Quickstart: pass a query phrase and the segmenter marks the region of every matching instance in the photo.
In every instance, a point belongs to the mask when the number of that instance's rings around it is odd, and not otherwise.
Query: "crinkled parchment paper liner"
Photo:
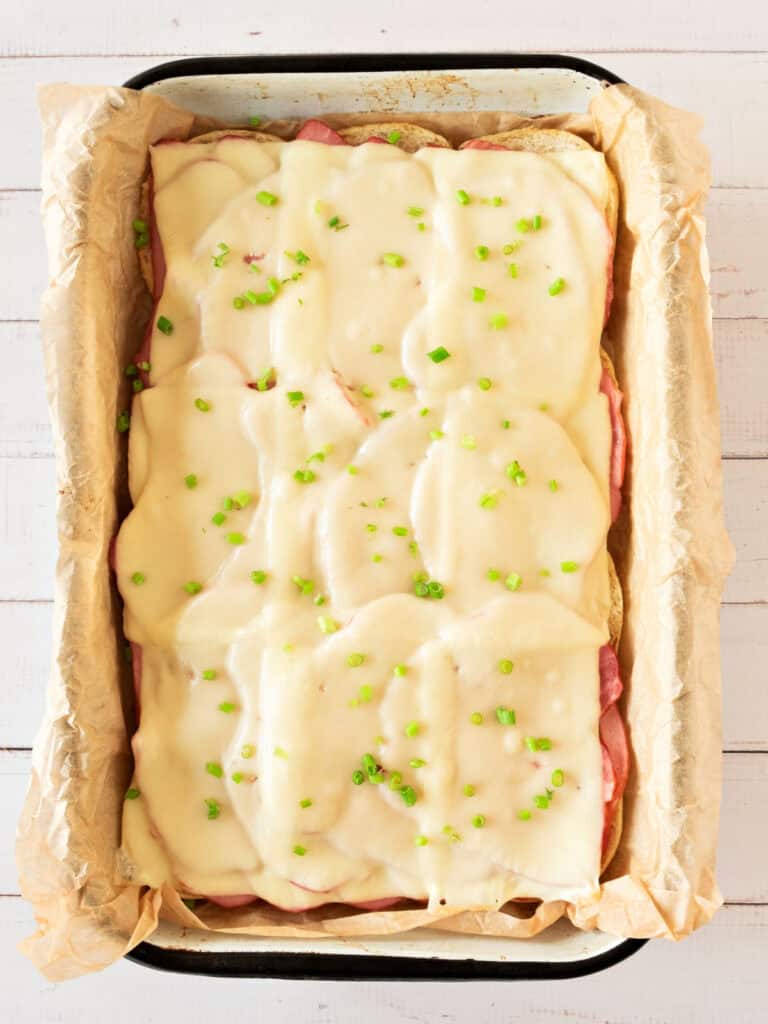
[[[608,333],[625,399],[631,444],[625,510],[611,537],[625,590],[626,616],[621,658],[627,690],[623,705],[634,748],[621,846],[595,899],[581,904],[516,904],[498,912],[403,910],[360,914],[336,906],[297,916],[253,907],[227,911],[205,904],[194,914],[172,890],[144,891],[121,880],[117,852],[123,794],[130,774],[125,667],[122,663],[119,608],[110,579],[107,554],[124,500],[124,447],[114,429],[115,416],[129,401],[121,370],[137,347],[149,307],[137,268],[131,230],[150,143],[166,136],[188,138],[212,126],[152,95],[111,88],[52,86],[41,89],[44,142],[43,206],[52,281],[43,301],[42,326],[58,468],[60,557],[57,572],[53,670],[45,719],[35,746],[31,786],[20,826],[18,860],[23,894],[34,904],[40,928],[23,949],[50,979],[70,977],[106,966],[153,932],[160,914],[183,925],[266,936],[372,936],[420,927],[521,938],[536,934],[566,913],[576,926],[624,936],[680,938],[708,920],[721,901],[714,876],[720,781],[718,600],[733,555],[723,525],[718,423],[702,208],[709,179],[707,154],[698,139],[699,120],[626,86],[610,87],[593,101],[590,114],[540,118],[536,123],[570,128],[604,151],[621,186],[622,206],[616,256],[616,299]],[[410,115],[459,142],[462,138],[528,123],[512,114]],[[388,117],[377,114],[327,119],[335,124]]]

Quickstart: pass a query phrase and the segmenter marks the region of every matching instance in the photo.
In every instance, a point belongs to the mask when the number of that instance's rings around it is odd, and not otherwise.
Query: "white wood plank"
[[[723,746],[725,750],[768,751],[768,689],[765,685],[765,667],[768,662],[768,605],[728,605],[723,607],[721,615],[723,682]],[[0,702],[0,747],[30,747],[41,717],[45,692],[50,669],[52,605],[46,602],[32,603],[0,603],[0,647],[5,653],[3,698]]]
[[[768,753],[731,753],[724,755],[723,774],[723,794],[718,875],[725,898],[732,902],[768,902],[768,876],[765,870],[765,851],[768,844]],[[26,789],[31,755],[25,751],[0,751],[0,810],[5,821],[18,820]],[[5,848],[0,847],[0,894],[15,894],[18,890],[13,854],[7,843]]]
[[[508,25],[509,7],[503,0],[482,0],[473,7],[473,17],[446,17],[446,7],[437,0],[425,0],[415,5],[399,5],[390,0],[381,4],[373,16],[369,8],[347,0],[326,0],[322,8],[299,9],[291,5],[272,5],[262,11],[242,1],[231,5],[231,17],[220,20],[215,33],[210,28],[210,7],[202,0],[164,5],[161,14],[152,0],[134,0],[132,7],[107,10],[83,0],[72,0],[66,12],[41,0],[30,0],[22,18],[12,19],[3,32],[2,54],[180,54],[264,52],[281,53],[297,51],[321,53],[389,52],[392,48],[431,53],[437,46],[444,51],[464,52],[481,51],[506,43],[521,50],[600,49],[748,50],[768,49],[767,27],[754,19],[755,9],[748,0],[732,0],[726,12],[716,0],[685,0],[672,6],[661,0],[648,0],[642,5],[616,5],[587,0],[579,8],[579,19],[563,19],[557,0],[543,0],[526,8],[524,18],[516,19],[511,37],[503,43],[497,32]]]
[[[0,364],[6,371],[0,375],[0,458],[9,456],[50,457],[54,454],[46,399],[42,347],[38,322],[0,322]]]
[[[6,458],[0,462],[0,600],[42,600],[51,598],[55,549],[53,498],[55,493],[54,465],[51,459]],[[768,509],[768,460],[731,460],[724,463],[726,518],[737,552],[737,562],[726,587],[725,600],[730,603],[768,602],[768,575],[764,569],[768,558],[768,531],[765,526]]]
[[[768,136],[764,129],[768,65],[765,54],[696,54],[688,53],[599,52],[582,54],[622,76],[629,82],[677,106],[700,113],[704,119],[702,137],[711,150],[715,186],[747,187],[768,186]],[[35,91],[37,83],[62,81],[118,85],[137,73],[182,53],[180,48],[188,41],[187,32],[175,30],[175,49],[161,51],[168,56],[143,57],[99,56],[0,60],[0,120],[14,144],[6,148],[0,173],[0,188],[29,188],[39,184],[40,146]],[[244,38],[236,52],[280,52],[267,36]],[[601,22],[578,19],[590,34]],[[307,36],[303,33],[283,50],[290,53]],[[666,5],[665,19],[687,5]],[[142,19],[131,5],[130,21],[138,26]],[[450,21],[441,15],[440,43]],[[198,52],[210,53],[212,40],[206,38]],[[387,33],[380,36],[385,51],[393,42]],[[433,49],[436,42],[431,24],[427,52]],[[556,52],[557,48],[549,35],[543,49]],[[378,40],[370,33],[363,49],[368,50]],[[470,18],[457,19],[463,35]],[[280,10],[292,10],[288,7],[270,10],[269,20]],[[209,36],[205,20],[200,23],[200,31]],[[466,50],[470,44],[459,42],[455,50]],[[263,113],[270,115],[269,102],[264,102]],[[143,42],[150,36],[139,28]],[[615,9],[624,11],[628,5],[616,5]],[[627,45],[633,49],[640,45],[633,41]],[[689,39],[682,48],[694,47]],[[152,29],[158,26],[153,12]],[[319,40],[312,43],[321,52]],[[121,46],[117,52],[131,52]],[[343,37],[346,50],[346,25]],[[96,53],[114,52],[100,49]],[[718,49],[728,48],[721,42]]]
[[[712,268],[712,287],[714,315],[719,318],[768,317],[768,280],[764,272],[763,240],[768,234],[768,188],[762,189],[715,189],[711,192],[707,211],[709,236],[708,243]],[[47,281],[47,266],[39,211],[40,197],[37,192],[0,191],[0,234],[13,241],[14,273],[0,275],[0,320],[35,320],[38,316],[40,295]]]

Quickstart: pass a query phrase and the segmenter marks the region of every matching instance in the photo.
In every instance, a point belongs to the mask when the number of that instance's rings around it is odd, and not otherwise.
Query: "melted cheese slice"
[[[308,142],[261,144],[228,138],[211,144],[163,144],[152,151],[156,218],[168,266],[159,311],[174,327],[152,336],[152,386],[134,399],[128,463],[133,509],[118,534],[116,560],[128,638],[142,646],[141,721],[133,742],[139,798],[125,802],[124,847],[135,879],[155,886],[167,880],[188,894],[255,894],[285,909],[403,896],[461,907],[497,907],[513,897],[580,898],[598,885],[602,823],[598,650],[606,639],[609,415],[598,389],[608,241],[603,213],[609,182],[602,156],[588,151],[557,155],[425,150],[411,156],[392,146],[330,147]],[[441,346],[451,354],[440,363],[428,356]],[[417,596],[431,581],[436,597]]]

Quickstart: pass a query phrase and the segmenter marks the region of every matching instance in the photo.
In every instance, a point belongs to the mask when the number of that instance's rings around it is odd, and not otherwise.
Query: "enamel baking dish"
[[[554,55],[512,54],[488,55],[414,55],[273,56],[187,59],[155,66],[127,81],[126,86],[162,95],[177,105],[228,123],[243,124],[256,110],[263,119],[320,117],[325,113],[400,113],[475,110],[507,110],[528,115],[586,111],[591,98],[607,85],[621,80],[606,69],[579,59]],[[381,979],[461,980],[480,979],[553,979],[585,975],[614,965],[640,949],[645,940],[622,939],[597,931],[583,932],[562,920],[535,938],[521,940],[452,934],[421,929],[388,937],[311,940],[264,938],[185,930],[165,924],[130,953],[130,959],[163,970],[221,976],[364,980]]]

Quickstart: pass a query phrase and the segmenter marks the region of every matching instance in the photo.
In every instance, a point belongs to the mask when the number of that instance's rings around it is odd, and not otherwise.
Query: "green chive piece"
[[[373,533],[377,531],[378,530],[378,526],[377,525],[372,523],[367,523],[366,528],[367,532]]]
[[[498,665],[499,671],[503,674],[510,674],[514,668],[514,664],[511,660],[507,659],[502,659]]]
[[[487,570],[486,576],[489,580],[494,582],[499,580],[501,575],[500,571],[496,569],[491,568]]]
[[[239,309],[243,309],[245,304],[244,300],[242,296],[235,296],[233,299],[233,304],[234,308]]]
[[[118,415],[116,422],[116,428],[119,433],[124,433],[128,431],[130,427],[130,414],[126,409]]]
[[[515,591],[519,589],[523,581],[521,576],[517,573],[512,572],[505,578],[505,587],[511,591]]]
[[[414,758],[409,760],[409,767],[416,769],[426,766],[427,762],[423,759],[419,758]]]
[[[209,762],[205,764],[205,769],[207,773],[217,778],[221,778],[223,775],[223,769],[220,763],[214,762]]]
[[[513,462],[507,465],[505,469],[506,475],[518,486],[524,486],[527,481],[527,475],[517,460],[513,460]]]
[[[188,489],[195,489],[198,484],[198,478],[196,474],[188,474],[184,479],[184,483]]]
[[[132,381],[132,389],[134,393],[140,393],[144,388],[143,381],[137,378]]]
[[[381,410],[379,413],[379,417],[382,419],[386,419],[390,418],[395,415],[394,410]]]
[[[486,290],[480,287],[474,287],[472,289],[471,296],[473,301],[477,303],[483,302],[486,297]]]
[[[303,846],[298,844],[293,847],[293,853],[298,856],[305,856],[308,850]]]
[[[319,616],[317,619],[317,624],[322,634],[329,635],[335,633],[339,628],[339,623],[332,618],[327,616]]]
[[[243,759],[251,759],[255,755],[256,749],[253,744],[245,744],[241,749],[240,754]]]
[[[363,385],[360,387],[360,391],[363,396],[367,398],[372,398],[375,396],[375,392],[367,385]]]
[[[429,597],[429,589],[427,583],[423,581],[419,580],[414,583],[414,592],[418,597],[427,598]]]
[[[399,677],[403,677],[407,674],[408,670],[407,666],[404,664],[397,664],[392,671],[394,675]]]
[[[564,561],[560,563],[561,572],[566,573],[573,573],[579,570],[579,563],[572,561]]]
[[[422,418],[426,416],[430,413],[430,409],[426,407],[425,407],[420,410],[419,414]]]
[[[232,713],[236,710],[237,706],[232,702],[224,701],[226,702],[221,702],[218,706],[218,710],[222,712],[227,714]]]
[[[360,686],[359,690],[358,699],[359,703],[369,703],[373,697],[373,688],[369,685],[365,684]]]
[[[456,196],[457,200],[460,205],[469,205],[471,201],[469,194],[465,190],[461,189],[456,191]]]
[[[408,528],[401,526],[396,526],[392,528],[392,533],[397,536],[404,537],[408,535]]]
[[[537,214],[533,218],[533,229],[537,231],[541,229],[542,225],[542,219],[541,215]]]
[[[533,798],[533,802],[535,806],[539,809],[547,809],[549,805],[549,798],[545,795],[538,795]]]
[[[194,404],[199,411],[204,412],[210,411],[210,403],[205,400],[201,398],[196,398]]]
[[[417,799],[415,790],[409,784],[401,788],[399,792],[406,806],[410,807],[414,805]]]
[[[490,378],[484,377],[478,379],[477,383],[479,388],[484,391],[490,390],[492,386],[492,382]]]
[[[531,221],[525,218],[522,218],[517,221],[516,226],[517,230],[521,233],[525,233],[529,232],[531,228]]]
[[[408,389],[411,385],[409,380],[405,377],[397,377],[390,380],[389,384],[392,389],[399,390],[403,390]]]
[[[124,800],[133,800],[137,799],[140,795],[140,789],[133,787],[131,787],[125,791]]]
[[[480,261],[484,261],[487,260],[490,251],[488,246],[483,245],[479,245],[475,247],[474,252],[475,257]]]
[[[312,580],[306,579],[298,575],[292,576],[292,581],[303,595],[310,595],[314,589],[314,583]]]
[[[412,721],[407,723],[404,730],[405,736],[409,738],[413,738],[419,734],[420,730],[420,725],[417,721]]]
[[[217,678],[217,674],[216,670],[212,669],[207,669],[202,672],[202,676],[203,680],[208,681],[212,681]]]
[[[237,546],[244,544],[246,539],[242,533],[237,532],[233,532],[226,535],[226,539],[228,543],[232,545]]]
[[[370,350],[372,354],[379,354],[384,351],[384,347],[381,343],[376,343],[372,345]]]
[[[529,751],[534,752],[538,751],[538,743],[535,737],[525,737],[524,741],[526,746]]]
[[[436,365],[450,358],[450,353],[444,346],[440,346],[427,353],[428,356]]]
[[[486,820],[484,816],[479,814],[472,817],[472,823],[473,827],[478,828],[484,827]]]
[[[465,784],[463,787],[463,794],[467,797],[471,797],[475,795],[476,789],[474,785],[470,784]]]
[[[310,469],[298,469],[293,473],[293,478],[298,482],[304,484],[314,482],[316,478],[316,474]]]
[[[173,333],[173,323],[166,317],[161,315],[158,319],[156,326],[164,335],[169,336]]]
[[[530,810],[526,809],[522,809],[517,812],[517,818],[522,821],[530,820],[531,816]]]
[[[442,599],[444,596],[444,588],[442,584],[435,580],[428,582],[429,597],[436,599]]]
[[[387,142],[394,145],[400,140],[401,136],[401,132],[397,130],[393,130],[387,134],[386,138]]]
[[[131,578],[131,582],[135,585],[142,585],[146,581],[146,577],[144,573],[136,571],[132,574]]]
[[[129,377],[135,377],[138,372],[138,367],[134,364],[129,364],[125,367],[124,374]]]
[[[463,435],[460,442],[462,448],[466,450],[471,451],[476,450],[477,445],[475,437],[472,435]]]
[[[147,222],[139,218],[137,218],[132,221],[132,226],[135,233],[142,234],[148,232],[148,226]]]
[[[399,791],[402,785],[402,774],[398,771],[394,771],[390,773],[388,784],[390,791]]]
[[[217,526],[221,526],[225,522],[227,517],[224,513],[220,512],[216,512],[211,518],[212,523]]]
[[[242,772],[237,771],[232,773],[231,778],[233,782],[240,785],[245,777]]]
[[[224,511],[232,511],[234,508],[234,502],[233,498],[229,497],[224,497],[222,504]]]
[[[537,741],[538,751],[547,751],[551,749],[552,745],[551,739],[548,737],[540,737]]]
[[[207,816],[208,820],[215,820],[220,816],[221,810],[219,803],[215,800],[210,798],[204,800],[207,810]]]
[[[198,593],[202,590],[202,584],[196,581],[189,581],[184,584],[183,588],[189,595],[194,595]]]
[[[391,267],[398,268],[404,266],[405,260],[403,256],[399,254],[390,252],[382,254],[382,262]]]
[[[347,471],[348,475],[354,476],[359,474],[359,468],[354,465],[347,465]]]
[[[558,491],[559,487],[558,481],[555,479],[551,479],[548,483],[549,488],[553,493]]]
[[[516,716],[515,711],[504,706],[498,706],[495,711],[497,721],[503,725],[512,725],[516,724]]]
[[[542,577],[546,578],[551,576],[550,572],[547,568],[543,568],[539,570],[539,576]]]
[[[248,122],[251,127],[258,127],[261,123],[261,117],[254,115],[248,117]]]
[[[365,654],[355,652],[348,655],[346,660],[349,667],[360,667],[365,661]]]
[[[518,276],[518,265],[515,263],[508,263],[508,273],[511,278],[516,279]]]
[[[256,194],[256,198],[259,203],[265,206],[274,206],[278,201],[278,197],[274,194],[267,191],[260,191]]]
[[[511,425],[511,421],[507,419],[505,419],[501,421],[502,430],[503,429],[510,429]]]
[[[551,781],[553,786],[558,788],[562,786],[565,780],[564,773],[560,768],[552,772]]]
[[[381,554],[375,553],[372,556],[372,562],[377,563],[381,562],[383,560],[383,556]]]
[[[299,801],[299,806],[304,809],[311,807],[313,804],[312,798],[304,798]]]
[[[483,716],[481,712],[476,711],[470,714],[470,720],[471,724],[480,726],[483,722]]]
[[[233,497],[234,504],[235,508],[240,509],[240,510],[248,506],[252,500],[252,495],[250,492],[242,490],[237,492]]]
[[[562,292],[565,286],[565,280],[561,277],[559,277],[550,285],[548,291],[550,296],[555,296]]]
[[[314,597],[314,604],[317,606],[323,606],[326,602],[326,598],[324,595],[320,594]]]
[[[445,436],[443,431],[439,429],[434,429],[429,432],[429,436],[432,441],[437,441],[441,439]]]
[[[421,847],[428,845],[429,841],[427,837],[423,835],[417,835],[414,839],[414,845]]]
[[[299,249],[292,253],[286,250],[285,255],[299,265],[305,265],[311,261],[309,257],[303,250]]]
[[[494,491],[483,494],[479,500],[479,507],[486,509],[496,509],[500,499],[503,496],[501,491]]]
[[[359,770],[355,770],[352,774],[352,780],[353,784],[358,785],[362,785],[365,781],[365,776],[363,772]]]
[[[283,748],[279,746],[275,746],[273,750],[273,755],[283,760],[287,760],[289,756],[287,752]]]
[[[502,251],[504,255],[509,255],[513,253],[518,247],[520,243],[519,241],[515,242],[504,244]]]
[[[494,196],[491,200],[491,206],[498,207],[502,205],[503,201],[502,197],[498,196]]]
[[[417,225],[417,229],[421,232],[425,231],[426,230],[426,226],[424,222],[419,222]]]
[[[413,206],[407,208],[408,215],[414,218],[418,218],[422,216],[424,212],[424,208]]]
[[[503,313],[498,313],[491,316],[489,320],[489,326],[493,329],[502,329],[508,325],[508,316]]]

